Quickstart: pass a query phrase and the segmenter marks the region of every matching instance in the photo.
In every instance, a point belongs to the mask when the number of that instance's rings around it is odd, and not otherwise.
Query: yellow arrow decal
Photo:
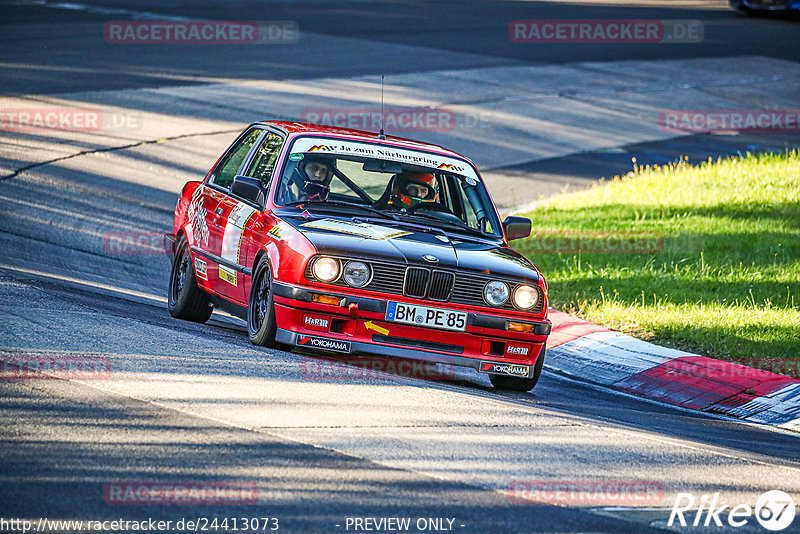
[[[367,321],[366,323],[365,321],[365,327],[370,330],[373,330],[383,335],[388,335],[390,331],[387,329],[379,326],[375,324],[371,321]]]

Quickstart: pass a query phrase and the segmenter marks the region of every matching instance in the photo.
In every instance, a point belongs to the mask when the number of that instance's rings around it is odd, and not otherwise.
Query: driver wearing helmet
[[[438,194],[436,190],[436,178],[431,174],[412,171],[405,171],[395,176],[390,199],[387,206],[388,207],[399,210],[407,210],[424,203],[433,203],[438,202]]]
[[[293,197],[297,200],[326,200],[328,196],[335,166],[333,161],[327,158],[316,156],[306,157],[300,161],[294,171],[289,184],[289,188]]]

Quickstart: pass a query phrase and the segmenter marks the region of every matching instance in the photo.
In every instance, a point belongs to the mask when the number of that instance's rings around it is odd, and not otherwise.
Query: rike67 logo
[[[796,514],[796,505],[791,496],[781,490],[773,490],[763,493],[758,499],[754,508],[747,504],[741,504],[734,506],[727,504],[722,504],[719,493],[714,493],[709,500],[709,495],[702,495],[698,503],[693,495],[689,493],[678,493],[671,511],[667,526],[672,527],[676,522],[682,527],[708,527],[712,526],[721,527],[725,526],[740,527],[747,525],[754,516],[757,522],[765,529],[771,531],[781,531],[792,525]]]

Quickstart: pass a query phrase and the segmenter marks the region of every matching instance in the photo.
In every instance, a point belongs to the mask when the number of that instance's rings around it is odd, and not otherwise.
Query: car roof
[[[383,143],[394,146],[401,146],[435,152],[440,154],[454,157],[471,162],[468,158],[438,145],[413,140],[406,138],[389,135],[384,139],[379,139],[377,133],[341,127],[289,121],[261,121],[256,124],[275,126],[283,130],[290,135],[297,135],[301,134],[314,135],[314,134],[336,136],[354,140]]]

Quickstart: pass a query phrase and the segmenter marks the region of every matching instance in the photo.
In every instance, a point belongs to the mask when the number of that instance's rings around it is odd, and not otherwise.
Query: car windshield
[[[350,209],[363,211],[365,216],[379,216],[456,231],[496,238],[502,236],[499,220],[484,185],[471,166],[463,160],[416,150],[334,139],[300,138],[293,143],[277,189],[275,201],[280,206],[317,205],[340,211]]]

